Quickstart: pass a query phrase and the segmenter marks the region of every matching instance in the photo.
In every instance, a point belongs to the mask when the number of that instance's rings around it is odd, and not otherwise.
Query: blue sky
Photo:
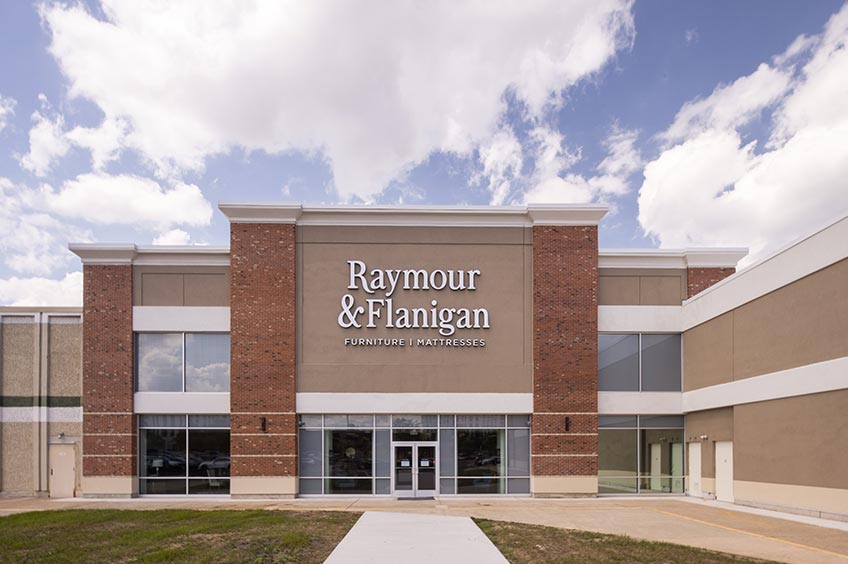
[[[0,4],[0,260],[0,304],[79,304],[80,264],[65,248],[72,241],[226,245],[229,225],[216,208],[218,201],[292,201],[308,203],[443,204],[495,205],[534,202],[601,202],[612,208],[601,227],[601,247],[748,246],[754,259],[848,212],[848,9],[839,2],[711,1],[476,3],[442,2],[254,2],[198,3],[94,0],[85,3],[7,2]]]

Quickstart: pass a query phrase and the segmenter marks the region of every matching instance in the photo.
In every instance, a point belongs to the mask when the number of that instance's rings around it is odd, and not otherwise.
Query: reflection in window
[[[600,416],[599,421],[599,493],[684,493],[683,449],[683,416]]]
[[[140,493],[145,494],[229,494],[230,458],[230,442],[229,417],[225,415],[139,415],[139,471]],[[168,427],[156,428],[157,424]]]
[[[137,335],[136,348],[137,391],[182,391],[182,334],[168,333],[141,333]]]
[[[504,480],[499,478],[504,475],[503,453],[505,452],[505,431],[501,429],[457,429],[457,493],[503,493]]]
[[[373,493],[372,468],[373,430],[328,430],[324,432],[325,466],[326,476],[345,479],[329,479],[325,481],[326,493]],[[363,480],[354,478],[368,478]]]
[[[681,342],[679,334],[642,334],[641,339],[641,363],[642,391],[681,391]]]
[[[226,333],[190,333],[185,336],[186,374],[186,392],[228,392],[230,388],[230,335]]]
[[[639,391],[639,335],[631,335],[600,334],[598,346],[599,374],[599,391]]]
[[[135,371],[136,375],[136,392],[228,392],[230,387],[230,337],[228,333],[137,333],[135,350],[136,354]]]

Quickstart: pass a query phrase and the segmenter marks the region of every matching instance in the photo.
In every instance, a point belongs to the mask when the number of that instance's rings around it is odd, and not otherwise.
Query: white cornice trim
[[[749,253],[747,248],[688,248],[684,249],[599,249],[599,268],[635,268],[658,269],[678,269],[714,267],[719,268],[735,268],[739,261]]]
[[[461,227],[525,227],[535,225],[597,225],[609,209],[601,205],[561,205],[533,204],[526,206],[380,206],[358,205],[304,205],[285,203],[220,203],[219,208],[232,223],[295,223],[299,225],[342,226]]]
[[[177,246],[121,244],[71,243],[68,248],[82,259],[83,264],[95,264],[178,265],[211,266],[229,266],[229,247],[223,246],[184,245]]]
[[[230,307],[224,307],[147,306],[133,306],[133,331],[140,332],[148,331],[155,332],[230,332]]]
[[[679,415],[683,413],[682,406],[682,392],[609,392],[599,391],[598,396],[598,414],[656,415],[671,414]]]
[[[132,264],[136,254],[136,246],[133,244],[109,244],[87,243],[71,243],[68,247],[70,251],[79,256],[82,260],[83,264]]]

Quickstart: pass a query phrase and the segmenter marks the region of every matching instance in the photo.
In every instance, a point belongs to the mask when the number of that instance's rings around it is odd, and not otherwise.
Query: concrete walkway
[[[478,562],[490,564],[508,564],[508,562],[494,545],[469,517],[366,511],[330,555],[324,564],[431,564],[435,562],[443,564]]]
[[[235,509],[367,511],[450,516],[475,517],[631,536],[635,538],[675,543],[781,562],[812,564],[848,564],[848,523],[753,509],[717,502],[708,502],[682,497],[646,497],[577,499],[489,498],[442,498],[412,501],[370,498],[323,498],[284,500],[234,500],[227,498],[146,498],[123,500],[0,498],[0,515],[37,510],[83,508],[160,509],[164,508]]]

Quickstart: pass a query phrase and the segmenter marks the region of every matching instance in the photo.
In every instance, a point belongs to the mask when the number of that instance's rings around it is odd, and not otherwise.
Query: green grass
[[[479,519],[475,519],[476,523],[512,564],[555,564],[624,563],[667,564],[687,563],[720,564],[761,563],[766,561],[753,559],[676,544],[638,540],[624,536],[603,534],[541,526]]]
[[[150,511],[106,510],[64,510],[24,513],[0,518],[0,563],[87,563],[183,562],[190,563],[321,563],[358,519],[359,514],[338,512],[240,511],[155,510]]]

